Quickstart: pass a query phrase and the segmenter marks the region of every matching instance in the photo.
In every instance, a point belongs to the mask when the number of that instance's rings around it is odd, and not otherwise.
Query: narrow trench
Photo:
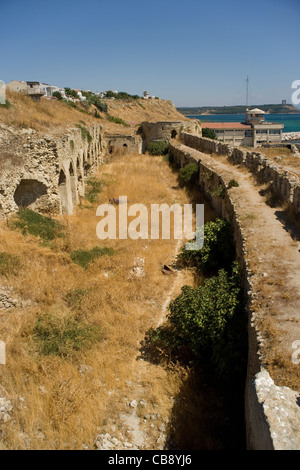
[[[171,451],[177,449],[184,450],[219,450],[246,449],[244,414],[244,382],[238,378],[236,382],[225,383],[210,366],[208,358],[190,369],[186,380],[176,398],[172,411],[170,428],[174,430],[169,437],[168,447]],[[197,189],[197,204],[204,204],[205,212],[205,222],[214,221],[218,216],[207,198]]]
[[[174,398],[173,405],[169,419],[167,436],[164,449],[169,450],[221,450],[246,449],[244,413],[244,391],[246,376],[246,370],[244,377],[238,377],[236,381],[224,382],[211,367],[208,358],[195,366],[186,364],[187,375],[178,394]],[[205,205],[205,222],[214,221],[218,216],[207,198],[197,189],[191,196],[191,202]],[[161,326],[165,320],[169,303],[175,286],[173,285],[163,305],[161,318],[157,326]],[[160,361],[153,353],[142,349],[142,356],[144,360],[157,365]],[[177,276],[174,282],[180,285],[180,280]],[[180,277],[180,268],[176,274]],[[177,245],[178,253],[181,245]],[[176,270],[176,260],[174,266]]]

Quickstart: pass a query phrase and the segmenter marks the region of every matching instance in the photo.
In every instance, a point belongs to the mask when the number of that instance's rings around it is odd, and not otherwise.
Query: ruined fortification
[[[218,215],[227,219],[233,227],[237,257],[241,267],[244,289],[247,294],[246,304],[249,316],[248,332],[249,336],[248,374],[246,388],[246,412],[248,447],[252,449],[300,449],[299,420],[299,401],[298,393],[286,387],[276,386],[269,374],[264,368],[260,350],[260,332],[255,321],[253,302],[257,298],[253,276],[247,262],[247,240],[241,221],[243,217],[243,208],[240,204],[238,191],[232,192],[227,189],[231,173],[224,173],[214,166],[214,160],[209,154],[225,155],[231,162],[243,166],[255,174],[259,181],[269,183],[273,191],[279,194],[282,199],[291,205],[296,214],[300,214],[300,190],[299,179],[292,173],[281,169],[261,153],[242,150],[201,137],[201,129],[196,121],[162,121],[158,122],[145,122],[141,125],[137,134],[105,134],[101,126],[75,127],[62,134],[42,135],[30,129],[17,129],[3,124],[0,129],[1,164],[0,189],[0,214],[2,218],[14,213],[21,207],[27,207],[45,214],[71,214],[85,192],[85,178],[103,162],[105,156],[121,151],[125,157],[127,152],[143,153],[150,142],[161,140],[170,141],[170,153],[181,168],[189,163],[196,163],[199,168],[199,188],[210,200]],[[212,197],[211,192],[222,186],[224,190],[224,198]],[[205,161],[200,152],[208,154]]]
[[[1,146],[0,203],[0,214],[2,218],[16,211],[21,207],[27,207],[44,214],[66,213],[72,214],[75,206],[84,194],[85,187],[84,178],[103,161],[104,150],[102,143],[102,126],[94,126],[86,128],[81,127],[71,129],[62,135],[43,135],[30,129],[21,130],[6,126],[1,126],[0,130]]]

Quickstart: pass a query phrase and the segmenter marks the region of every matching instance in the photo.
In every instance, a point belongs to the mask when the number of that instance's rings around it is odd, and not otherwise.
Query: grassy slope
[[[176,120],[183,120],[187,119],[177,111],[175,107],[170,101],[158,100],[133,100],[129,102],[117,100],[106,100],[108,107],[108,114],[121,119],[125,122],[131,124],[127,126],[109,121],[106,113],[98,112],[99,118],[95,118],[93,114],[96,108],[92,107],[86,113],[84,108],[79,105],[78,109],[72,108],[65,103],[53,100],[42,100],[39,102],[34,102],[30,97],[18,93],[14,93],[7,90],[7,98],[11,105],[8,109],[0,106],[0,124],[11,125],[20,128],[31,128],[37,131],[51,133],[56,133],[63,132],[66,127],[71,127],[83,120],[88,125],[102,125],[107,132],[114,132],[128,134],[134,133],[137,129],[139,123],[143,121]]]

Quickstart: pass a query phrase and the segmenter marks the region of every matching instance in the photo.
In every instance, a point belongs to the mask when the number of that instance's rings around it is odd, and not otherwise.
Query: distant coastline
[[[177,109],[181,114],[186,115],[203,115],[236,114],[244,114],[246,111],[246,106],[240,105],[234,106],[228,106],[190,107],[177,107]],[[248,108],[258,108],[263,110],[267,114],[300,114],[300,110],[291,104],[281,105],[283,104],[270,104],[266,105],[252,105]]]

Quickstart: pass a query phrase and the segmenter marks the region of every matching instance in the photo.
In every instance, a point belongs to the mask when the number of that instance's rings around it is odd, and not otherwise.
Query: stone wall
[[[137,135],[114,135],[106,134],[105,139],[107,150],[109,154],[122,153],[122,154],[131,153],[136,153],[141,154],[143,147],[143,142],[141,136]]]
[[[251,319],[255,310],[253,303],[257,297],[253,287],[252,274],[248,267],[247,256],[247,238],[244,234],[242,225],[243,209],[240,205],[238,194],[234,198],[227,189],[230,178],[230,172],[225,175],[217,173],[212,164],[204,163],[200,153],[188,151],[187,147],[173,141],[169,145],[170,156],[181,168],[190,163],[196,163],[199,168],[199,188],[209,200],[219,217],[225,218],[232,226],[235,244],[237,259],[239,263],[241,272],[241,283],[246,294],[245,303],[248,314],[248,353],[247,376],[245,387],[245,409],[247,444],[249,450],[300,450],[300,433],[299,429],[300,409],[298,404],[299,394],[286,387],[280,387],[275,385],[269,374],[262,366],[259,353],[260,334]],[[223,198],[210,195],[221,185],[223,189]],[[193,136],[188,136],[187,142],[194,141]],[[211,145],[209,141],[204,143],[207,147]]]
[[[187,133],[182,133],[181,137],[185,145],[189,146],[204,153],[222,155],[226,155],[232,163],[245,166],[250,172],[254,174],[257,179],[260,183],[269,183],[271,191],[281,200],[292,207],[298,216],[300,213],[300,178],[290,171],[285,170],[278,165],[272,160],[267,158],[264,154],[257,152],[252,152],[233,147],[216,141]]]
[[[72,214],[75,206],[84,194],[85,186],[83,178],[103,161],[102,130],[100,126],[91,127],[84,129],[76,128],[69,130],[66,134],[57,136],[49,135],[41,135],[30,129],[19,130],[12,127],[0,126],[0,214],[2,218],[16,211],[21,207],[27,207],[45,214],[60,213]]]
[[[143,122],[140,127],[139,131],[143,139],[143,150],[144,152],[150,142],[159,141],[163,141],[168,142],[171,138],[175,138],[180,135],[181,132],[189,132],[197,135],[201,135],[201,128],[197,120],[190,120],[188,121],[171,121],[149,122]]]

